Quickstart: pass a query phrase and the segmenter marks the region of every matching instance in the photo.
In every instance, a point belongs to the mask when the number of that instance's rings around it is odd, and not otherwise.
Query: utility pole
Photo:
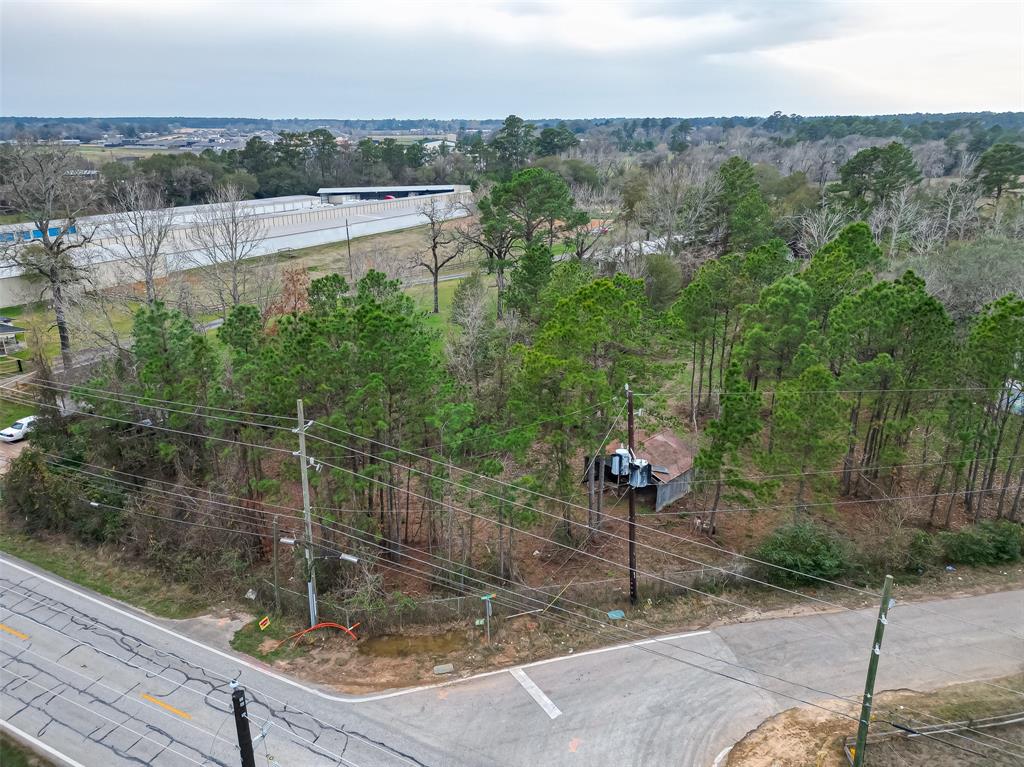
[[[886,575],[883,588],[877,624],[876,625],[870,657],[854,753],[853,767],[862,767],[865,758],[866,744],[873,703],[873,694],[882,641],[887,620],[887,614],[890,606],[893,602],[891,595],[893,580],[892,575]]]
[[[350,271],[350,288],[354,284],[355,280],[351,247],[351,240],[349,228],[349,219],[345,218],[346,238],[346,242],[348,254],[348,259]]]
[[[275,514],[273,518],[272,558],[273,568],[273,581],[275,605],[275,611],[277,615],[281,614],[278,559],[279,533],[279,515]]]
[[[635,507],[635,489],[631,483],[628,489],[628,556],[630,603],[635,606],[638,601],[636,562],[636,530]],[[626,383],[627,410],[628,414],[627,426],[628,434],[628,448],[630,456],[630,464],[632,464],[635,446],[633,392]]]
[[[248,720],[244,688],[239,687],[232,692],[232,701],[242,767],[255,767],[255,762],[252,738]]]
[[[308,461],[306,452],[305,433],[307,426],[304,417],[303,403],[302,399],[297,399],[297,408],[299,447],[299,453],[305,525],[306,544],[305,550],[307,569],[307,587],[309,606],[310,628],[318,624],[318,614],[316,596],[315,566],[312,548],[313,540],[309,484],[308,479]]]

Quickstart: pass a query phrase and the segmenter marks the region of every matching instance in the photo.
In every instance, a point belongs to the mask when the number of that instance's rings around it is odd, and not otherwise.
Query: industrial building
[[[452,209],[452,217],[464,216],[473,196],[466,186],[441,186],[341,188],[339,198],[353,191],[368,197],[334,201],[329,189],[327,196],[300,195],[244,201],[245,205],[261,220],[263,235],[252,253],[254,257],[285,251],[340,242],[353,238],[414,227],[428,223],[421,211],[425,195],[461,203]],[[101,215],[80,218],[72,235],[90,238],[90,244],[75,255],[91,264],[94,285],[108,287],[125,282],[122,238],[117,237],[116,216]],[[165,244],[165,273],[191,268],[197,259],[189,229],[195,226],[199,210],[208,206],[181,206],[173,209],[173,228]],[[17,266],[0,267],[0,305],[12,306],[39,300],[39,285],[30,281]],[[42,238],[42,233],[31,223],[0,225],[0,243],[26,243]],[[53,221],[48,229],[59,230],[63,222]]]
[[[468,190],[468,187],[453,185],[417,185],[413,186],[366,187],[334,187],[322,188],[317,191],[321,201],[326,204],[348,204],[359,201],[378,200],[388,200],[439,194],[452,194],[459,190]]]

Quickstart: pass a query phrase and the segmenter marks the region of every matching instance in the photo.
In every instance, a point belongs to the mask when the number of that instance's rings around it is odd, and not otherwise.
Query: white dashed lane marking
[[[515,668],[510,671],[511,674],[537,703],[538,703],[551,719],[554,719],[561,715],[561,711],[527,675],[523,669],[519,668]]]

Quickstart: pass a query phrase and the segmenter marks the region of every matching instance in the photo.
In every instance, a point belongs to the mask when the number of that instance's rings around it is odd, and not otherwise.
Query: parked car
[[[10,443],[19,441],[25,438],[29,432],[33,429],[37,416],[28,416],[14,422],[12,425],[0,431],[0,441]]]

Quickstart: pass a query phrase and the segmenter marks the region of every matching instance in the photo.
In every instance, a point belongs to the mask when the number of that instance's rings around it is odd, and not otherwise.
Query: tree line
[[[458,588],[459,574],[484,569],[507,581],[521,578],[524,536],[549,536],[561,544],[586,548],[607,533],[609,521],[593,496],[582,505],[580,460],[619,436],[623,384],[645,393],[643,426],[690,432],[697,441],[696,480],[684,511],[710,515],[712,528],[739,524],[745,509],[782,507],[780,534],[833,527],[848,503],[871,499],[883,513],[903,510],[920,528],[943,529],[967,521],[1020,520],[1023,480],[1024,297],[1018,292],[993,298],[955,319],[915,272],[901,269],[887,233],[862,220],[842,225],[804,259],[777,236],[780,224],[751,164],[735,157],[707,178],[681,174],[675,208],[651,199],[656,177],[636,205],[637,225],[666,230],[658,252],[624,249],[602,260],[572,247],[591,221],[563,179],[544,168],[526,167],[491,187],[479,201],[480,215],[458,233],[486,256],[482,270],[459,283],[444,331],[414,305],[399,283],[373,271],[351,286],[339,275],[299,277],[287,300],[269,312],[235,299],[217,336],[199,331],[185,314],[153,299],[135,313],[133,342],[72,394],[84,413],[70,418],[47,418],[8,480],[9,497],[30,526],[123,543],[178,577],[206,577],[263,560],[267,526],[276,504],[293,503],[296,474],[290,425],[297,397],[315,424],[310,452],[322,468],[313,478],[318,541],[398,563],[412,551],[425,551],[437,561],[436,581]],[[883,160],[828,192],[870,216],[895,192],[885,174],[911,172],[904,162]],[[339,599],[356,599],[365,585],[356,574],[327,568],[319,582]],[[252,514],[228,516],[209,492],[240,498]],[[56,387],[40,387],[44,403],[55,407]],[[94,478],[75,472],[81,466],[106,467]],[[182,491],[174,501],[158,492],[169,485]],[[132,478],[112,486],[107,476]]]

